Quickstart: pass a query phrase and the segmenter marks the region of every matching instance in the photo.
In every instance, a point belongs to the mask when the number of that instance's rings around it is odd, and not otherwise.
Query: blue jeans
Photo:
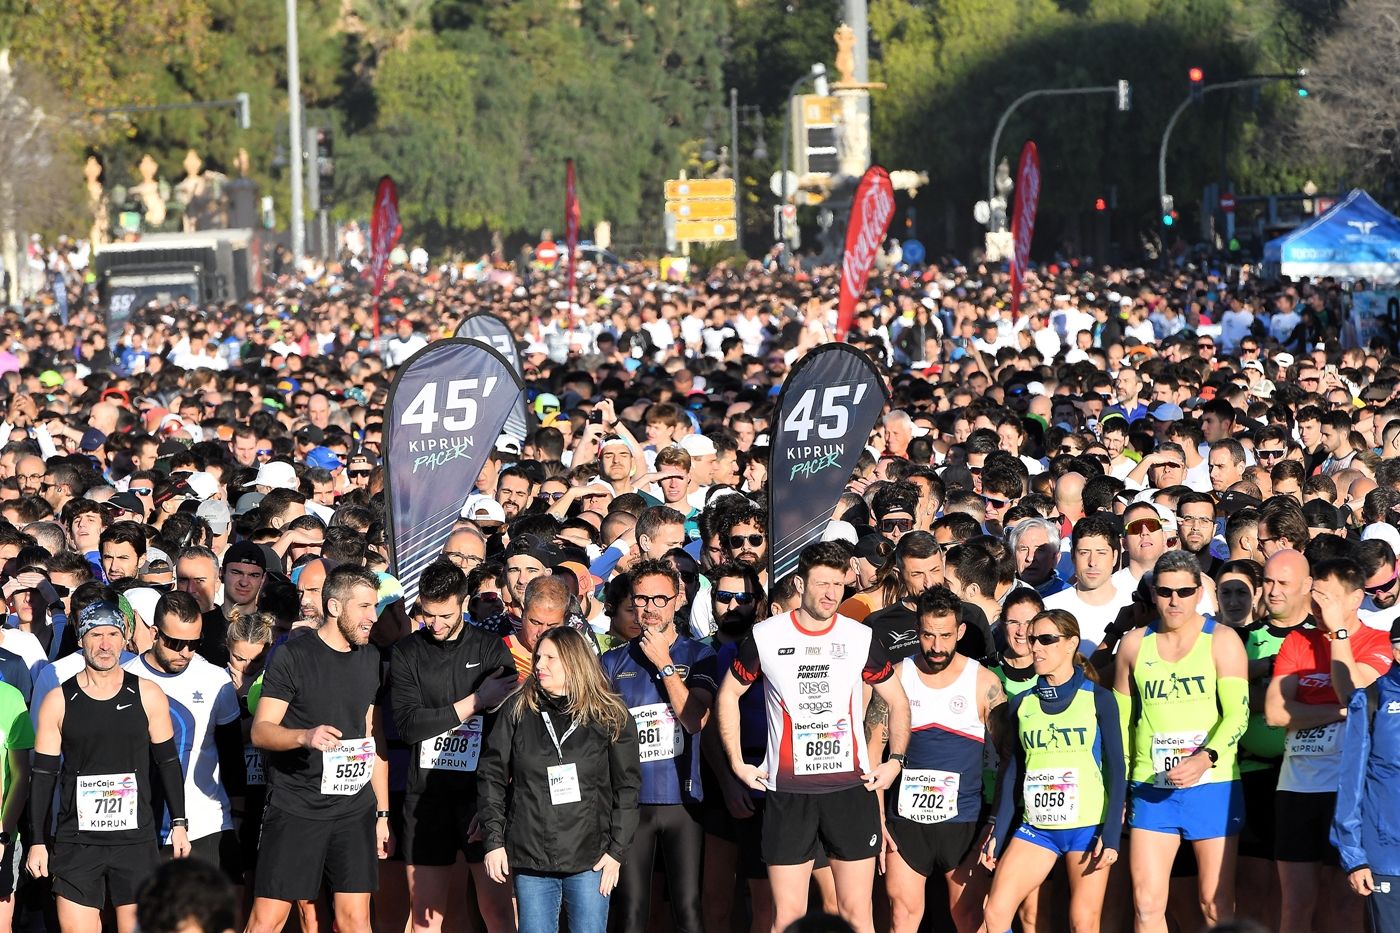
[[[513,871],[514,887],[518,905],[519,933],[558,933],[561,901],[566,909],[569,933],[605,933],[610,900],[599,892],[602,871],[585,871],[570,875]]]

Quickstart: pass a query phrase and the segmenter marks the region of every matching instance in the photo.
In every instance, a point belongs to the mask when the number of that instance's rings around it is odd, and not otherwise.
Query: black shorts
[[[113,906],[122,906],[136,903],[139,886],[159,867],[159,856],[156,842],[153,838],[150,842],[115,845],[98,845],[58,842],[52,847],[50,866],[53,893],[71,902],[100,910],[109,899]]]
[[[857,861],[878,855],[880,841],[879,808],[875,794],[860,784],[844,790],[821,794],[806,794],[771,790],[767,795],[762,828],[762,854],[767,865],[797,865],[813,860],[814,846],[819,843],[832,859],[843,861]]]
[[[923,824],[891,816],[887,821],[887,827],[898,849],[899,856],[916,872],[926,878],[947,873],[961,864],[970,851],[977,837],[980,824],[972,821],[946,822]]]
[[[456,861],[458,853],[462,853],[468,863],[480,863],[484,861],[484,841],[468,841],[468,832],[476,810],[474,795],[460,801],[425,795],[405,798],[402,805],[402,819],[403,827],[401,851],[405,862],[410,865],[433,867],[452,866]]]
[[[1335,810],[1336,792],[1307,793],[1278,791],[1276,795],[1275,830],[1275,859],[1281,862],[1318,863],[1335,867],[1339,865],[1339,854],[1328,838]]]
[[[1273,861],[1275,854],[1275,795],[1281,767],[1276,763],[1273,767],[1241,772],[1241,784],[1244,801],[1245,817],[1239,840],[1239,856]]]
[[[218,867],[234,886],[244,884],[242,844],[234,830],[210,834],[191,841],[191,856]],[[169,861],[173,859],[173,846],[166,845],[159,848],[162,861]]]
[[[260,859],[254,885],[254,896],[285,901],[312,900],[318,896],[324,883],[332,893],[373,893],[377,891],[379,870],[375,834],[375,816],[373,810],[366,810],[362,816],[335,820],[315,820],[294,815],[275,806],[268,806],[264,814],[260,844]]]

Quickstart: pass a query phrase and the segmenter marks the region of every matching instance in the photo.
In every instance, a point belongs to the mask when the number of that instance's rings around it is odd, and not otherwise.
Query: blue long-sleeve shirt
[[[1100,837],[1105,848],[1120,849],[1122,820],[1127,790],[1127,774],[1117,704],[1111,691],[1095,683],[1093,691],[1098,730],[1094,745],[1095,756],[1101,766],[1107,805]],[[1019,739],[1014,744],[1015,753],[1006,765],[999,782],[994,820],[997,854],[1003,854],[1010,834],[1016,829],[1014,818],[1022,796],[1022,781],[1026,768],[1026,752]],[[1038,677],[1033,691],[1040,697],[1043,709],[1049,714],[1059,714],[1067,709],[1085,681],[1084,672],[1077,670],[1069,680],[1058,686],[1052,686],[1042,677]],[[1008,719],[1010,728],[1017,730],[1019,706],[1032,693],[1028,691],[1011,698]]]
[[[1368,866],[1375,875],[1400,876],[1400,666],[1394,666],[1375,682],[1379,698],[1373,723],[1369,714],[1366,690],[1356,690],[1349,703],[1342,738],[1341,776],[1330,838],[1339,851],[1341,868],[1347,873]]]

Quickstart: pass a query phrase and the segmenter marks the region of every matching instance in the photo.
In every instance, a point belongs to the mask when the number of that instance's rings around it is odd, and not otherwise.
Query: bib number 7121
[[[497,376],[486,377],[484,388],[480,388],[482,380],[475,378],[448,381],[439,407],[439,392],[441,384],[436,382],[427,383],[417,393],[401,418],[403,425],[416,425],[422,434],[432,433],[440,420],[444,429],[453,432],[469,430],[475,426],[478,415],[478,398],[488,398],[497,383]]]
[[[806,442],[813,428],[822,440],[834,440],[844,437],[848,429],[849,408],[860,403],[867,389],[866,384],[827,386],[821,389],[813,388],[804,391],[782,424],[783,431],[792,433],[797,443]],[[821,394],[819,412],[814,416],[819,390]]]

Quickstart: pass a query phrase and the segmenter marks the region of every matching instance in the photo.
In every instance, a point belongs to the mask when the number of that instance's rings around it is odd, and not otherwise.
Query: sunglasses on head
[[[880,530],[883,532],[907,532],[912,530],[914,523],[912,519],[887,518],[880,521]]]
[[[727,540],[728,545],[731,551],[740,549],[747,542],[749,546],[756,547],[764,543],[765,537],[763,533],[753,533],[746,535],[730,535]]]
[[[1162,586],[1154,586],[1154,592],[1159,598],[1168,599],[1174,596],[1182,598],[1188,598],[1197,593],[1200,589],[1199,585],[1174,588]]]
[[[755,597],[754,593],[716,590],[715,595],[716,602],[727,603],[734,603],[738,605],[746,605],[754,601]]]
[[[1027,641],[1033,644],[1038,644],[1044,646],[1051,646],[1062,640],[1066,640],[1073,636],[1058,634],[1051,634],[1048,633],[1028,636]]]

